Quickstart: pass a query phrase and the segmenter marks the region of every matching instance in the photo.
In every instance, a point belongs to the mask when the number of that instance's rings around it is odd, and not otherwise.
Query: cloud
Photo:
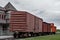
[[[0,4],[1,6],[5,6],[5,3],[6,5],[9,1],[10,2],[14,5],[16,9],[20,10],[24,10],[28,11],[37,16],[43,18],[43,20],[47,22],[52,22],[56,24],[54,25],[58,26],[56,27],[60,29],[59,25],[60,27],[60,17],[59,19],[60,15],[60,0],[0,0]]]

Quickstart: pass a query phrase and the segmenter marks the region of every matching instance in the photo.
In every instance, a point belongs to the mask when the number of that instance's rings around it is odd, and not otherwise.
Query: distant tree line
[[[57,29],[57,32],[60,32],[60,29]]]

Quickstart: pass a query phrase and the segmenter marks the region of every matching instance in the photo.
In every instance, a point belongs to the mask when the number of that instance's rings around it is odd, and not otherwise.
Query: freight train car
[[[56,28],[53,23],[51,23],[43,22],[43,19],[33,15],[27,12],[23,11],[11,11],[9,12],[10,14],[10,20],[9,18],[10,22],[10,25],[9,23],[10,27],[10,31],[14,33],[13,34],[15,38],[18,37],[24,37],[33,36],[41,35],[45,34],[43,35],[51,34],[55,34],[56,32]]]
[[[55,34],[56,32],[56,26],[54,26],[54,23],[50,23],[51,27],[51,34]]]
[[[55,27],[53,23],[51,23],[43,22],[42,29],[44,35],[55,34],[56,32],[56,25]]]
[[[43,22],[42,27],[42,31],[45,36],[47,33],[47,23],[45,22]]]
[[[19,37],[26,36],[24,37],[31,36],[40,35],[42,32],[42,22],[43,22],[42,18],[39,18],[27,12],[23,11],[11,11],[10,14],[10,32],[11,30],[14,34],[14,37]]]
[[[54,31],[56,35],[56,33],[57,29],[56,31],[56,26],[54,26]]]
[[[47,33],[48,35],[51,34],[51,26],[48,22],[47,24]]]

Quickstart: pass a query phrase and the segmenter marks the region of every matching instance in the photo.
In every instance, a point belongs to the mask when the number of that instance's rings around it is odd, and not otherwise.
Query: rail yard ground
[[[60,33],[56,33],[55,35],[49,35],[41,36],[33,37],[25,38],[15,39],[18,40],[60,40]]]

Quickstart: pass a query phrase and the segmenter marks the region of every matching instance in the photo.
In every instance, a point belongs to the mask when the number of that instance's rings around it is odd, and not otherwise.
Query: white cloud
[[[60,27],[59,22],[60,24],[60,17],[59,19],[60,15],[60,0],[0,0],[0,5],[3,6],[9,2],[11,2],[15,7],[16,8],[19,10],[26,10],[34,13],[31,13],[37,16],[41,17],[45,20],[44,21],[50,22],[54,22],[58,29],[59,27],[60,29],[59,25]]]

